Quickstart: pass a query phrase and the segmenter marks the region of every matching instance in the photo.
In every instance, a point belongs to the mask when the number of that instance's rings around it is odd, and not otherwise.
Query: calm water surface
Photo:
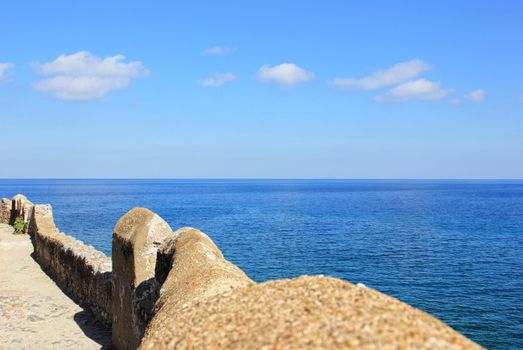
[[[0,180],[0,196],[9,197],[22,192],[34,203],[52,203],[57,227],[110,255],[112,229],[118,218],[133,207],[140,206],[149,208],[160,215],[173,227],[194,226],[209,234],[229,260],[241,267],[250,277],[258,281],[309,274],[335,275],[355,283],[360,282],[417,307],[434,315],[487,348],[496,349],[523,349],[523,181],[479,181],[269,180]]]

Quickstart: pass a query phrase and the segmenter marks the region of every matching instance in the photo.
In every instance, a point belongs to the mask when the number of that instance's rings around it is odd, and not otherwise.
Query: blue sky
[[[246,2],[234,1],[182,2],[54,1],[4,1],[0,15],[0,125],[3,147],[0,177],[43,177],[278,178],[523,178],[523,1],[272,1]]]

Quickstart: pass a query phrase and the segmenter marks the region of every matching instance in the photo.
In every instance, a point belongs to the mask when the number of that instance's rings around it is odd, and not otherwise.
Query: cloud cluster
[[[402,102],[415,99],[429,101],[436,101],[445,99],[446,97],[455,92],[455,89],[442,87],[441,83],[422,78],[419,76],[431,69],[431,65],[421,60],[416,59],[398,63],[387,69],[381,69],[367,76],[360,78],[335,78],[328,83],[341,88],[348,89],[374,90],[385,87],[396,85],[383,94],[377,95],[373,98],[377,102]],[[468,101],[479,102],[485,99],[486,95],[484,89],[477,89],[464,96],[463,99]],[[453,98],[450,102],[453,104],[461,104],[463,100],[459,98]]]
[[[5,71],[10,68],[14,67],[14,65],[9,63],[0,63],[0,80],[4,78]]]
[[[420,79],[408,81],[393,88],[384,94],[375,96],[374,100],[377,102],[402,102],[411,99],[415,99],[431,101],[436,101],[444,98],[454,91],[454,89],[448,89],[442,88],[440,83],[431,81],[424,78]]]
[[[230,73],[218,73],[211,76],[201,81],[201,85],[205,87],[216,87],[221,86],[229,82],[233,81],[237,79],[235,75],[229,72]]]
[[[333,85],[344,88],[357,88],[367,90],[371,90],[400,83],[418,76],[424,72],[430,70],[430,65],[421,60],[410,60],[412,61],[402,62],[397,64],[387,69],[381,69],[368,76],[361,78],[336,78],[329,82]]]
[[[474,90],[464,95],[463,98],[454,98],[449,102],[454,105],[459,105],[466,101],[473,102],[479,102],[483,101],[486,97],[486,92],[484,89],[480,88],[475,90]]]
[[[268,65],[263,65],[258,71],[257,76],[259,80],[266,82],[270,82],[275,83],[279,85],[290,87],[302,82],[314,79],[314,74],[305,70],[301,68],[295,64],[291,63],[283,63],[272,67]]]
[[[219,46],[214,46],[216,47],[212,47],[204,49],[203,53],[207,55],[224,55],[229,54],[235,51],[235,50],[236,49],[227,47]]]
[[[486,97],[486,93],[485,90],[481,89],[476,89],[476,90],[464,95],[464,99],[470,101],[475,102],[479,102],[483,101]]]
[[[126,62],[125,56],[118,55],[101,58],[93,55],[87,51],[80,51],[70,55],[61,55],[53,61],[35,66],[42,75],[51,76],[35,83],[34,87],[37,91],[52,93],[57,99],[73,101],[85,101],[100,98],[115,90],[127,87],[133,78],[146,77],[149,73],[140,61]],[[336,78],[328,82],[332,85],[345,89],[375,90],[388,87],[388,91],[374,96],[375,102],[401,102],[411,100],[435,101],[442,100],[453,93],[455,89],[443,87],[440,82],[432,81],[419,76],[431,70],[431,66],[423,60],[415,59],[398,63],[386,69],[380,69],[367,76],[356,78]],[[282,63],[272,66],[267,64],[260,67],[256,74],[256,78],[261,81],[289,87],[314,79],[315,74],[300,67],[293,63]],[[213,74],[199,82],[202,87],[219,87],[236,80],[237,76],[231,72]],[[479,88],[459,97],[452,98],[449,103],[457,105],[467,102],[480,102],[486,99],[485,89]],[[222,46],[206,48],[203,52],[208,55],[223,55],[233,52],[234,49]],[[0,81],[5,75],[5,71],[15,65],[8,63],[0,63]]]
[[[62,100],[79,101],[83,101],[90,100],[102,97],[114,90],[120,89],[128,86],[133,78],[148,76],[149,72],[139,61],[125,62],[125,56],[119,55],[102,58],[97,57],[86,51],[81,51],[70,55],[62,55],[53,61],[38,66],[40,72],[44,75],[52,75],[53,77],[39,81],[35,85],[35,89],[39,91],[52,93],[57,98]]]

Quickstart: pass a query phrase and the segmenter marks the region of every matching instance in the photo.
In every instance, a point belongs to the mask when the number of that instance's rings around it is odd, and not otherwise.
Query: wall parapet
[[[22,217],[24,224],[24,233],[30,234],[34,247],[34,255],[35,259],[57,284],[74,300],[83,307],[92,311],[96,318],[106,324],[110,324],[112,319],[111,295],[112,291],[112,264],[110,259],[102,253],[78,240],[61,232],[55,225],[51,205],[47,204],[32,204],[24,195],[15,195],[11,201],[3,199],[0,209],[0,218],[2,223],[12,224],[17,217]]]
[[[140,350],[190,349],[406,349],[482,349],[478,345],[435,318],[400,301],[360,284],[356,285],[341,279],[323,276],[304,276],[287,280],[275,280],[257,284],[248,278],[243,271],[225,259],[220,251],[208,236],[194,228],[181,228],[158,249],[157,270],[157,281],[165,278],[153,315],[140,346]]]
[[[11,218],[11,212],[12,204],[11,200],[10,200],[6,198],[2,198],[0,204],[0,223],[3,224],[13,224],[10,222]]]
[[[52,222],[51,205],[35,205],[33,218],[36,229],[29,233],[33,235],[35,246],[35,257],[40,264],[52,277],[59,286],[72,296],[73,300],[92,311],[97,318],[106,324],[110,324],[112,319],[111,299],[112,295],[112,267],[111,260],[102,253],[78,240],[59,231]],[[46,219],[40,214],[45,211],[50,216]]]
[[[197,229],[185,227],[173,232],[167,223],[157,215],[145,208],[133,208],[116,223],[113,235],[112,260],[92,247],[59,231],[54,222],[51,205],[47,204],[33,204],[20,194],[10,200],[2,199],[0,209],[0,223],[12,223],[15,218],[21,216],[25,224],[24,231],[32,237],[36,259],[61,288],[82,306],[89,309],[106,324],[112,324],[113,346],[119,350],[150,349],[320,349],[375,349],[394,348],[417,349],[481,349],[481,347],[437,319],[400,301],[360,284],[356,285],[340,279],[322,276],[303,276],[298,278],[255,283],[239,268],[227,260],[219,249],[207,235]]]
[[[112,298],[113,310],[112,337],[114,346],[121,350],[138,348],[146,327],[149,322],[155,302],[158,296],[159,286],[155,278],[155,270],[157,259],[157,249],[164,240],[172,234],[170,226],[156,214],[145,208],[134,208],[119,219],[115,226],[112,241],[112,257],[114,273],[113,280],[113,294]]]

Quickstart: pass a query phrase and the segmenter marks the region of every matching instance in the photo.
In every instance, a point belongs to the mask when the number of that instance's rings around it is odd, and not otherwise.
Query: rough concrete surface
[[[145,208],[134,208],[121,217],[115,226],[113,234],[112,253],[113,279],[113,290],[112,303],[113,307],[112,334],[113,343],[119,350],[132,349],[137,349],[151,315],[154,304],[158,296],[158,284],[154,281],[157,251],[163,240],[173,233],[169,225],[156,214]]]
[[[167,278],[162,286],[159,298],[155,306],[155,313],[146,330],[145,339],[146,346],[143,342],[140,348],[153,349],[160,345],[162,340],[157,337],[164,329],[169,333],[167,343],[173,340],[170,336],[170,328],[181,314],[198,304],[202,304],[207,300],[235,289],[244,287],[254,284],[243,271],[225,259],[221,252],[207,235],[196,229],[187,227],[177,230],[171,238],[166,240],[159,250],[159,256],[164,256],[161,260],[171,260]],[[174,254],[171,259],[165,259],[170,254]],[[169,345],[169,349],[177,347]]]
[[[306,276],[291,280],[276,280],[236,289],[171,313],[169,321],[150,327],[140,349],[360,349],[450,349],[454,350],[481,349],[479,346],[428,314],[374,290],[334,278],[317,276],[313,277]],[[167,304],[176,302],[176,297],[168,299]]]
[[[109,346],[111,341],[110,331],[95,321],[89,312],[85,311],[71,300],[42,270],[38,264],[32,259],[33,246],[28,235],[12,235],[13,228],[4,224],[0,225],[0,349],[99,349]]]
[[[155,306],[156,311],[154,318],[156,322],[169,321],[170,315],[176,313],[178,309],[200,302],[222,293],[233,289],[250,285],[254,283],[242,270],[225,259],[221,251],[207,235],[195,228],[185,227],[176,231],[173,235],[174,239],[166,240],[160,249],[160,253],[171,249],[173,253],[172,264],[167,278],[161,288],[160,297]],[[174,248],[169,249],[173,244]]]

